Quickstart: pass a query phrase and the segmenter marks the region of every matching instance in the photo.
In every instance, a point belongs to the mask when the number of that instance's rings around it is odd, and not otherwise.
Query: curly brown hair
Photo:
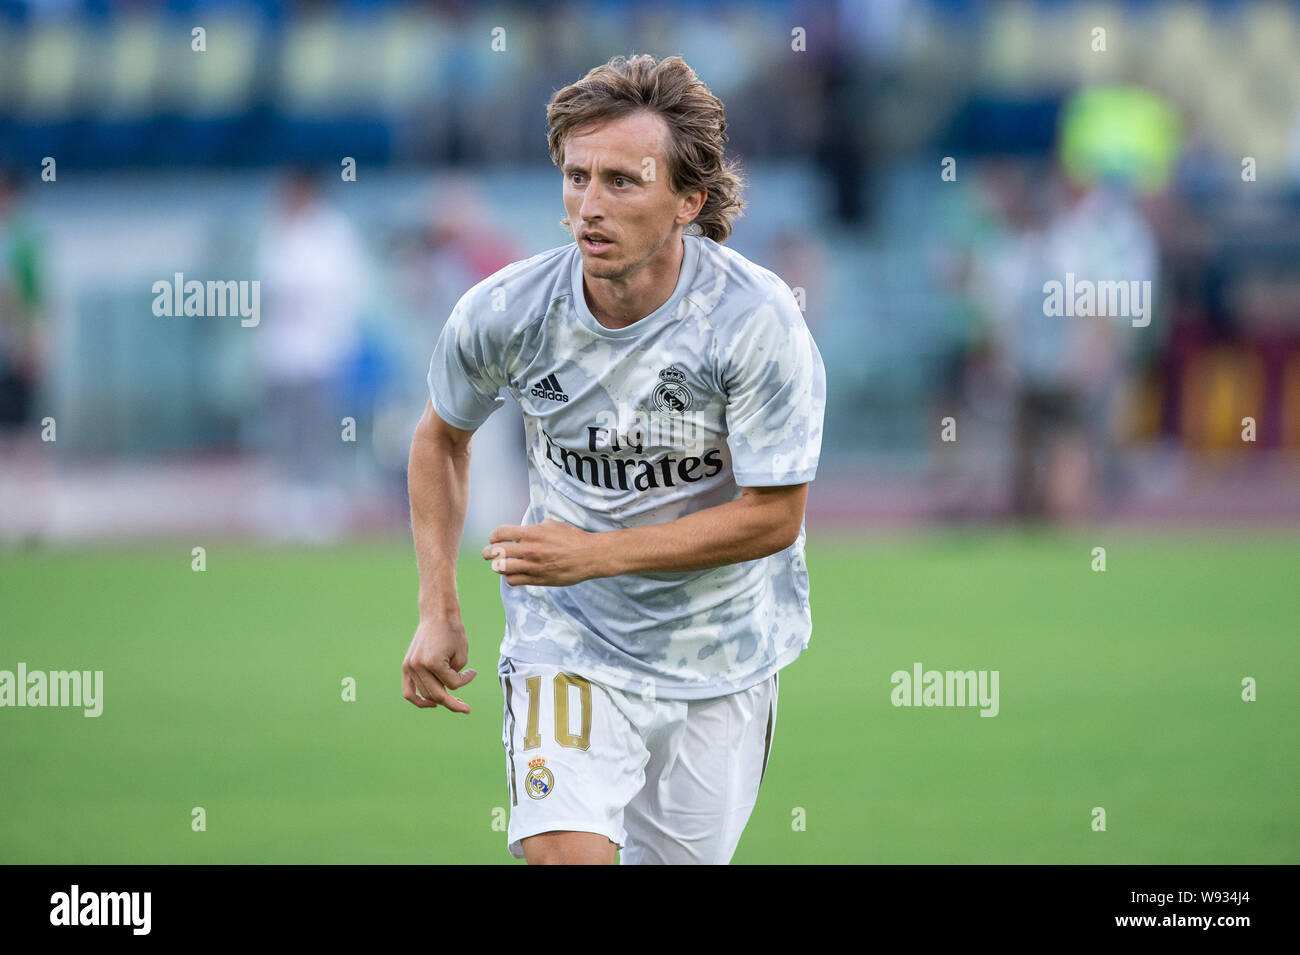
[[[732,232],[732,220],[741,214],[745,203],[739,193],[744,184],[738,165],[723,155],[727,139],[724,106],[680,56],[670,56],[658,61],[648,54],[618,56],[589,71],[582,79],[555,92],[547,106],[549,152],[554,163],[562,169],[565,139],[577,130],[647,109],[663,117],[669,131],[666,150],[670,171],[669,185],[676,194],[703,188],[707,196],[699,213],[688,227],[717,242],[725,242]]]

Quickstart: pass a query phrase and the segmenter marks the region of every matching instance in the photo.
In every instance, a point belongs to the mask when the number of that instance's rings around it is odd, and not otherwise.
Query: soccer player
[[[681,58],[615,57],[553,96],[548,106],[550,157],[562,169],[565,223],[577,241],[512,264],[473,287],[459,300],[435,345],[428,378],[431,399],[413,438],[408,472],[418,570],[420,621],[403,664],[403,695],[416,706],[470,711],[454,693],[473,679],[454,579],[465,512],[471,436],[510,391],[524,410],[530,503],[520,523],[494,529],[481,555],[499,573],[507,621],[497,669],[503,686],[510,853],[531,863],[614,863],[675,863],[727,863],[748,820],[768,758],[777,710],[777,672],[807,648],[811,627],[803,515],[820,450],[825,388],[823,364],[792,292],[776,275],[722,246],[742,205],[734,164],[723,157],[726,123],[722,105]]]

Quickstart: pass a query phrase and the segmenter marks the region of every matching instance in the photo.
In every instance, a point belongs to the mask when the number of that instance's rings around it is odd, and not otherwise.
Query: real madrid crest
[[[545,767],[546,760],[540,756],[529,761],[530,769],[526,777],[525,786],[527,794],[534,799],[541,799],[548,795],[554,787],[554,779],[550,770]]]
[[[652,403],[656,410],[666,414],[681,415],[690,408],[693,402],[693,395],[685,385],[685,374],[675,367],[670,365],[659,372],[660,381],[653,390]]]

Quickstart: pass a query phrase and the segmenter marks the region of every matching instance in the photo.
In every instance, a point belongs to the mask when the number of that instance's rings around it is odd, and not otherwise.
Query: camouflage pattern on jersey
[[[524,410],[530,497],[521,525],[553,518],[594,532],[662,523],[739,498],[740,487],[802,484],[814,478],[820,451],[825,392],[824,365],[790,289],[774,274],[707,238],[687,235],[678,286],[662,308],[623,329],[606,329],[593,319],[582,291],[582,257],[573,243],[510,265],[469,290],[453,309],[434,350],[428,379],[434,410],[456,428],[475,429],[504,401],[499,390],[507,389]],[[797,657],[810,641],[809,587],[802,526],[795,544],[766,558],[699,571],[616,576],[560,587],[500,585],[507,621],[501,653],[519,660],[563,666],[583,676],[649,698],[702,699],[748,689]]]

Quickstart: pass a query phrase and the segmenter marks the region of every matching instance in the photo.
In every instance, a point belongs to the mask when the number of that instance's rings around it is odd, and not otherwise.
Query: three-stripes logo
[[[535,397],[548,399],[561,402],[569,402],[569,397],[563,390],[554,373],[541,380],[530,392]]]

